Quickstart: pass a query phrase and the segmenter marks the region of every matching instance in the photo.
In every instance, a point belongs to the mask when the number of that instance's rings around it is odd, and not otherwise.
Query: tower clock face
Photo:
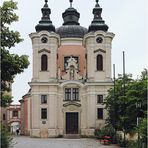
[[[43,43],[47,43],[48,41],[49,40],[45,37],[42,37],[41,42]]]
[[[102,37],[97,37],[96,42],[98,43],[102,43],[103,41]]]

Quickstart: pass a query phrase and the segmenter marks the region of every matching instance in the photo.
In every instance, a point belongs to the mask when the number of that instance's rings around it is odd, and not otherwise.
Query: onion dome
[[[55,32],[55,27],[53,25],[51,20],[50,19],[51,10],[50,9],[48,6],[47,2],[49,1],[47,0],[45,0],[45,4],[43,8],[41,9],[42,13],[42,17],[40,22],[39,20],[39,23],[35,28],[37,32],[45,30],[51,32],[51,31]]]
[[[70,7],[67,9],[65,11],[62,15],[64,21],[63,26],[60,27],[56,29],[56,33],[60,35],[61,38],[68,38],[66,37],[70,38],[68,37],[73,38],[73,37],[76,38],[83,38],[86,33],[87,33],[87,29],[81,26],[80,27],[79,21],[78,23],[80,17],[80,13],[79,12],[78,13],[76,9],[72,7],[72,4],[73,0],[70,0]]]
[[[88,32],[90,32],[99,30],[106,31],[104,32],[108,31],[108,26],[104,23],[106,22],[102,19],[101,15],[102,13],[102,9],[98,3],[99,0],[96,0],[96,4],[94,9],[93,10],[94,18],[90,26],[89,27]]]

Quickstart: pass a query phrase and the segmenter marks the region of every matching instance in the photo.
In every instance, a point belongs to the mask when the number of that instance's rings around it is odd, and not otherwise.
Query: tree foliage
[[[140,123],[140,125],[138,129],[137,129],[141,137],[142,141],[143,142],[147,144],[148,135],[147,134],[147,118],[146,118],[142,119],[142,121]]]
[[[0,139],[1,137],[0,147],[3,148],[10,148],[12,145],[13,147],[12,142],[13,139],[10,133],[9,134],[8,130],[4,125],[0,124],[0,135],[1,133],[0,137],[1,135]]]
[[[7,97],[4,92],[9,92],[11,89],[11,83],[13,83],[13,81],[16,75],[24,71],[24,69],[28,67],[29,64],[28,57],[27,55],[22,55],[20,56],[16,54],[10,54],[9,50],[11,47],[15,47],[15,45],[23,41],[23,40],[21,37],[19,32],[17,31],[11,30],[11,24],[18,21],[18,17],[14,11],[17,10],[17,3],[11,0],[12,1],[5,1],[1,7],[0,5],[1,17],[1,71],[2,75],[1,76],[1,87],[2,93],[1,105],[4,106],[11,102],[12,97]]]
[[[142,73],[141,78],[136,80],[132,79],[132,76],[130,75],[126,75],[124,81],[125,79],[125,94],[124,96],[123,87],[123,78],[121,74],[116,80],[115,83],[115,94],[114,92],[114,88],[111,88],[107,97],[106,96],[105,104],[109,114],[108,123],[112,124],[113,127],[117,130],[121,130],[126,132],[127,133],[133,132],[136,128],[137,124],[137,115],[139,114],[139,110],[141,115],[144,119],[144,113],[147,109],[147,70],[145,69]],[[141,108],[136,108],[136,104],[137,102],[141,102]]]

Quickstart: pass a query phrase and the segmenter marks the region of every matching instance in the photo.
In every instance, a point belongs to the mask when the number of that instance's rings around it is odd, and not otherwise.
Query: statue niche
[[[78,65],[77,61],[75,60],[76,59],[71,56],[68,60],[68,63],[66,67],[66,74],[62,76],[62,79],[71,80],[78,80],[82,79],[82,75],[81,77],[78,73],[79,72]]]

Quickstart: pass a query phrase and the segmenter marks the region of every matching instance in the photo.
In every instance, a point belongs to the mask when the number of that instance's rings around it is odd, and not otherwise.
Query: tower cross
[[[72,9],[72,4],[73,0],[70,0],[70,6]]]
[[[49,0],[45,0],[46,5],[48,1]]]

